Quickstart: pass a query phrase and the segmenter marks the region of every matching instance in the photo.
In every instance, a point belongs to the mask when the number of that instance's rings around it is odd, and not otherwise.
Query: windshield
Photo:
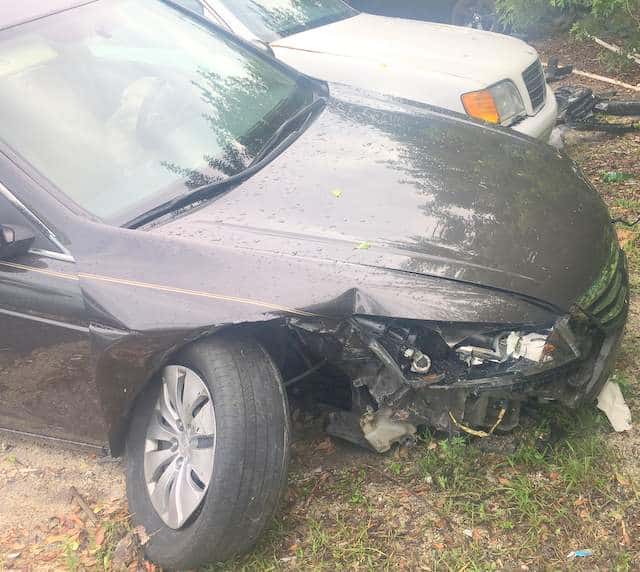
[[[110,222],[122,222],[204,184],[221,182],[247,168],[276,131],[278,127],[313,99],[313,93],[274,65],[156,0],[102,0],[0,32],[0,139],[56,187],[91,214]]]
[[[300,32],[354,16],[358,13],[340,0],[218,0],[225,7],[255,35],[264,41],[269,42]]]

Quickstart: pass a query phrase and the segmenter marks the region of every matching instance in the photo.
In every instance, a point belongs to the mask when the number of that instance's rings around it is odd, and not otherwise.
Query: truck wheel
[[[186,348],[163,369],[158,379],[139,398],[134,409],[126,444],[128,502],[135,524],[143,526],[150,539],[145,548],[147,558],[166,568],[190,569],[207,562],[221,561],[250,550],[275,511],[286,482],[289,447],[289,424],[287,400],[280,375],[266,351],[256,341],[219,336],[199,341]]]

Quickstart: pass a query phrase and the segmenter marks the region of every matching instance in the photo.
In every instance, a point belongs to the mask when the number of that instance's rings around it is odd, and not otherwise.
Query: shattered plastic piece
[[[409,422],[392,419],[394,411],[390,408],[383,408],[376,412],[368,412],[361,418],[360,423],[364,436],[371,446],[377,451],[382,453],[389,451],[394,443],[400,443],[412,440],[417,432],[417,428]]]
[[[512,332],[507,339],[507,356],[517,358],[515,359],[524,358],[537,363],[541,361],[544,353],[545,346],[547,341],[547,337],[535,333],[526,335],[516,332]]]
[[[567,560],[572,560],[576,558],[584,558],[593,556],[593,551],[589,549],[583,549],[581,550],[573,551],[567,555]]]
[[[358,244],[357,249],[361,250],[365,250],[370,248],[371,246],[372,245],[368,242],[365,241]]]
[[[331,191],[331,193],[335,198],[339,198],[342,197],[343,193],[344,192],[340,189],[336,188]]]
[[[631,413],[618,384],[609,380],[604,386],[598,398],[597,407],[606,414],[613,428],[617,432],[622,432],[631,430],[632,426],[631,419]]]
[[[574,67],[573,65],[559,66],[559,57],[550,57],[547,68],[546,76],[548,82],[552,82],[557,81],[569,75],[573,72]]]

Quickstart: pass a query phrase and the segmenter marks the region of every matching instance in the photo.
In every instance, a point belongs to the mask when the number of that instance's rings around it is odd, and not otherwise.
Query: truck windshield
[[[270,42],[307,30],[354,16],[358,13],[340,0],[218,0],[254,34],[263,41]]]
[[[304,82],[236,43],[221,32],[214,31],[158,0],[100,0],[0,31],[0,110],[0,139],[42,177],[86,211],[108,222],[120,223],[197,187],[220,182],[246,169],[284,122],[312,101],[315,93]]]

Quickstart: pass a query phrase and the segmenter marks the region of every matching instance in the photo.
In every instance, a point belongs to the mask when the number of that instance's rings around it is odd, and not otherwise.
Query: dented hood
[[[272,162],[244,183],[200,208],[175,218],[150,231],[211,246],[268,253],[275,256],[331,261],[338,264],[361,265],[469,283],[521,294],[567,310],[596,279],[611,251],[612,233],[606,206],[571,163],[550,147],[500,129],[489,129],[449,115],[402,104],[383,109],[377,100],[350,101],[333,99],[306,132]],[[291,263],[291,273],[281,279],[295,288],[296,264]]]

